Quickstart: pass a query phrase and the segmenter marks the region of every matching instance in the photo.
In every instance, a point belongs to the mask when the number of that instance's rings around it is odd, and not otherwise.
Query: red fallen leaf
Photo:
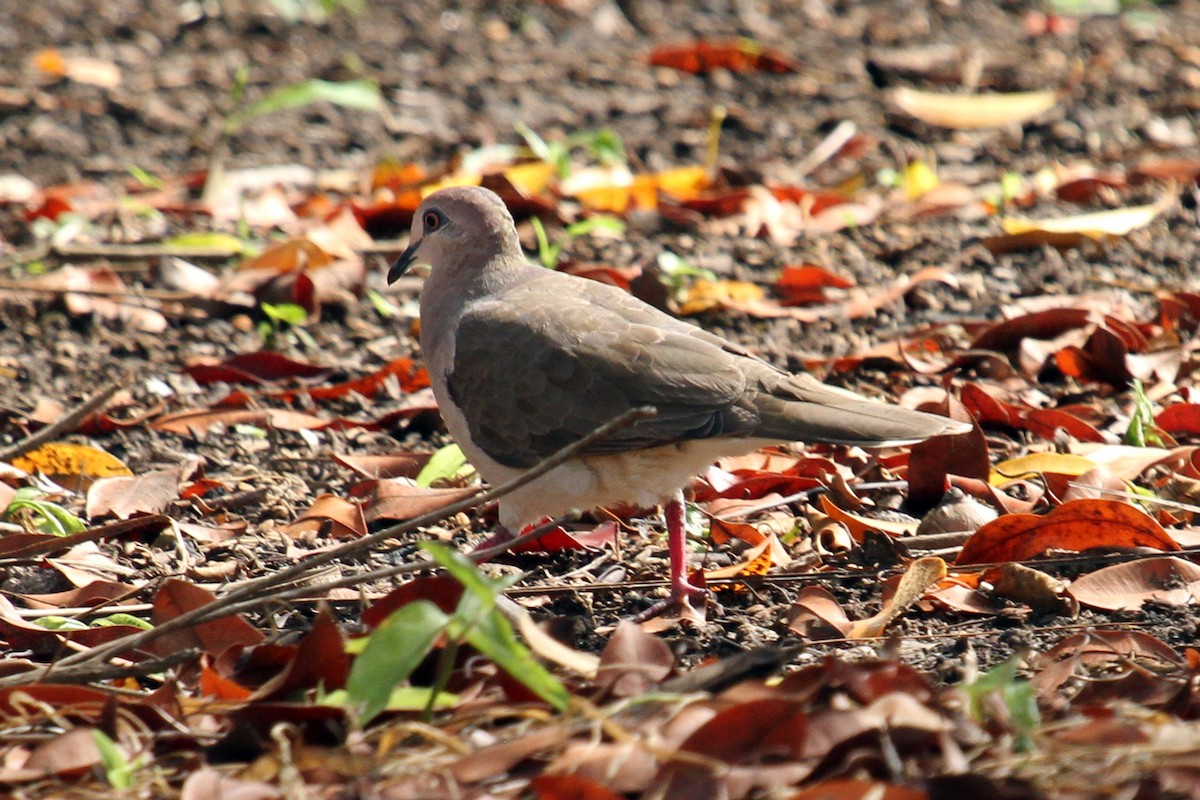
[[[258,644],[264,639],[264,635],[242,617],[227,616],[219,618],[161,636],[152,643],[151,649],[161,656],[192,648],[199,648],[217,659],[230,648]],[[208,604],[215,600],[215,596],[202,588],[181,580],[171,579],[163,584],[154,599],[151,621],[156,627],[182,614]]]
[[[1045,340],[1052,340],[1068,331],[1083,327],[1092,321],[1092,312],[1085,308],[1058,308],[1023,315],[1000,323],[989,328],[970,345],[970,349],[991,350],[1014,356],[1022,339],[1029,338]]]
[[[1081,552],[1095,548],[1125,548],[1146,547],[1167,551],[1176,551],[1181,548],[1154,519],[1127,503],[1108,500],[1080,499],[1063,504],[1045,516],[1018,514],[1002,516],[984,525],[966,542],[956,561],[957,565],[1028,560],[1053,549]]]
[[[1092,202],[1106,190],[1125,190],[1129,184],[1119,176],[1092,176],[1078,178],[1059,184],[1054,190],[1058,199],[1079,204],[1087,204]]]
[[[843,778],[821,781],[817,784],[788,795],[789,800],[869,800],[927,800],[930,796],[928,792],[922,789],[862,779]]]
[[[224,489],[228,486],[223,482],[207,478],[198,478],[189,482],[180,490],[179,495],[181,499],[203,498],[212,491],[219,489]]]
[[[1020,430],[1026,430],[1043,438],[1052,439],[1059,428],[1066,430],[1068,434],[1082,441],[1093,442],[1105,442],[1105,437],[1095,427],[1072,412],[1076,410],[1083,412],[1091,409],[1075,409],[1067,407],[1056,409],[1024,408],[995,398],[982,389],[972,384],[965,384],[960,394],[963,404],[981,425],[1000,425]]]
[[[781,74],[799,72],[799,65],[779,52],[764,48],[747,38],[730,41],[697,41],[690,44],[658,47],[650,53],[649,61],[652,66],[668,67],[692,74],[700,74],[722,69],[740,73],[761,72]]]
[[[413,217],[422,199],[421,191],[415,189],[401,191],[393,197],[382,197],[367,205],[351,201],[350,208],[356,219],[368,234],[377,239],[394,238],[409,231]]]
[[[1023,428],[1046,439],[1053,439],[1057,430],[1061,428],[1073,437],[1081,441],[1103,443],[1107,440],[1104,435],[1089,423],[1061,409],[1029,409],[1022,414]]]
[[[430,601],[446,614],[454,614],[465,588],[459,581],[449,576],[423,576],[406,582],[372,603],[362,612],[361,621],[366,628],[374,629],[396,610],[410,603],[420,600]]]
[[[208,385],[216,382],[262,384],[292,378],[315,379],[330,374],[331,368],[296,361],[276,352],[268,350],[260,350],[250,353],[238,354],[217,363],[210,360],[196,361],[185,367],[184,371],[201,385]]]
[[[607,521],[588,531],[568,531],[559,526],[534,541],[528,542],[514,549],[513,552],[555,552],[563,550],[597,550],[607,546],[615,547],[618,526],[615,522]]]
[[[972,430],[968,435],[939,436],[914,445],[910,451],[907,475],[909,492],[908,502],[917,516],[937,505],[945,491],[949,473],[986,482],[991,472],[986,437],[977,423]],[[944,414],[957,421],[975,423],[963,401],[948,395],[936,408],[926,410]]]
[[[393,360],[378,370],[365,376],[329,386],[318,386],[300,389],[292,389],[262,394],[257,397],[292,403],[302,395],[318,401],[341,398],[353,393],[372,399],[394,376],[403,392],[411,394],[429,386],[429,379],[425,368],[416,364],[412,359],[402,357]],[[235,391],[220,400],[217,405],[228,407],[243,407],[250,404],[253,399],[247,392]]]
[[[775,286],[776,291],[780,294],[785,304],[798,304],[826,302],[825,288],[849,289],[854,285],[853,281],[835,274],[822,267],[811,264],[785,266]]]
[[[252,695],[251,690],[230,679],[223,677],[215,672],[211,667],[206,664],[201,667],[199,682],[200,696],[217,700],[238,702],[249,700]]]
[[[530,784],[538,800],[621,800],[621,796],[587,778],[578,775],[566,774],[551,775],[545,774],[537,777]]]
[[[351,659],[345,648],[345,644],[341,631],[328,606],[323,606],[308,634],[304,636],[296,649],[296,655],[289,665],[285,679],[275,688],[270,696],[282,700],[301,689],[307,690],[322,687],[325,691],[343,688],[350,672]]]
[[[802,206],[811,217],[817,217],[832,208],[850,203],[852,198],[839,192],[829,191],[820,191],[791,186],[772,186],[768,189],[776,199],[782,202],[788,202]]]
[[[1184,434],[1193,435],[1200,434],[1200,404],[1194,403],[1177,403],[1167,407],[1154,418],[1157,426],[1171,435]]]
[[[28,210],[25,215],[25,221],[31,223],[38,219],[47,219],[55,222],[62,214],[71,211],[73,207],[67,198],[57,194],[46,194],[40,204],[35,208]]]
[[[574,263],[560,266],[559,270],[571,274],[615,286],[627,292],[631,291],[632,281],[642,274],[641,268],[637,267],[620,268],[602,265]]]
[[[1101,681],[1096,677],[1107,673],[1119,675],[1146,672],[1146,668],[1129,670],[1130,663],[1148,664],[1159,687],[1169,686],[1172,682],[1163,679],[1164,675],[1185,666],[1187,662],[1176,650],[1152,635],[1138,631],[1092,630],[1085,633],[1068,636],[1043,654],[1034,656],[1032,663],[1037,671],[1032,680],[1040,700],[1050,706],[1065,705],[1060,688],[1080,670],[1086,668],[1090,682],[1103,682],[1111,685],[1120,681]],[[1120,667],[1111,670],[1105,666]]]

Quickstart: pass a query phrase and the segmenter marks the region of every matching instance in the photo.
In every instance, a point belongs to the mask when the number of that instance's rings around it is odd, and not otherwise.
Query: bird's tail
[[[913,444],[935,436],[961,434],[971,430],[971,425],[941,416],[872,401],[847,391],[825,385],[808,376],[790,376],[758,395],[754,402],[761,422],[754,436],[782,441],[822,442],[873,447]]]

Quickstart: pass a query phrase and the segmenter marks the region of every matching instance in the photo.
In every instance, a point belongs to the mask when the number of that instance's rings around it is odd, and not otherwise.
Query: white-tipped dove
[[[511,215],[497,195],[478,186],[442,189],[426,197],[415,214],[410,244],[389,271],[392,283],[416,260],[432,266],[422,294],[420,339],[434,394],[449,432],[483,477],[493,484],[504,483],[631,408],[653,406],[658,413],[621,429],[571,460],[501,499],[500,522],[512,534],[545,516],[621,503],[647,507],[663,504],[668,531],[672,601],[683,604],[700,592],[687,577],[682,486],[720,457],[745,454],[769,444],[798,441],[874,446],[911,444],[934,436],[967,432],[970,426],[947,418],[870,401],[810,377],[783,372],[735,344],[672,317],[614,287],[536,266],[525,259]]]

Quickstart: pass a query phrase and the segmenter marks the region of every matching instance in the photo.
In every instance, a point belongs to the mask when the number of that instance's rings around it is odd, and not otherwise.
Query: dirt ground
[[[929,155],[945,181],[979,182],[1083,160],[1102,170],[1129,167],[1150,154],[1197,157],[1196,115],[1200,112],[1200,3],[1193,0],[1132,7],[1122,13],[1081,17],[1075,31],[1030,35],[1036,3],[910,2],[687,2],[389,3],[364,0],[360,11],[337,10],[327,21],[286,22],[268,0],[108,0],[91,3],[50,0],[9,6],[0,22],[0,174],[19,174],[40,187],[89,180],[108,188],[124,186],[131,166],[166,177],[208,168],[239,70],[248,67],[247,98],[308,78],[373,78],[382,89],[387,111],[380,116],[323,104],[257,119],[229,139],[229,168],[296,163],[315,170],[366,170],[384,156],[435,167],[484,145],[519,142],[513,127],[522,122],[548,140],[595,127],[612,127],[636,164],[648,171],[703,161],[712,108],[725,107],[720,162],[732,169],[788,184],[798,178],[798,164],[836,124],[848,120],[879,144],[858,161],[821,167],[805,180],[823,187]],[[853,228],[784,245],[736,233],[719,235],[634,219],[623,241],[578,240],[571,255],[617,265],[647,262],[668,249],[719,275],[767,283],[783,263],[828,263],[868,287],[935,265],[955,270],[960,286],[921,288],[861,321],[758,320],[730,312],[708,314],[700,322],[795,370],[812,358],[854,354],[932,323],[997,320],[1001,306],[1015,299],[1128,289],[1136,299],[1156,287],[1195,289],[1200,240],[1195,196],[1184,190],[1181,203],[1147,227],[1100,249],[1037,249],[994,256],[977,241],[995,232],[993,220],[965,221],[949,216]],[[140,333],[41,302],[0,319],[0,416],[21,417],[45,397],[70,405],[102,383],[132,372],[134,397],[151,404],[150,380],[165,381],[197,404],[214,400],[228,387],[198,387],[179,377],[188,358],[250,352],[261,344],[257,333],[221,318],[172,325],[163,335]],[[279,433],[267,448],[245,449],[233,438],[211,437],[202,442],[137,427],[108,433],[101,444],[137,472],[195,453],[207,459],[210,473],[263,492],[236,510],[252,527],[292,519],[320,493],[344,493],[353,477],[323,454],[428,450],[445,440],[431,419],[390,431],[332,435],[315,451],[297,434]],[[1197,618],[1189,608],[1080,616],[1016,614],[976,622],[944,613],[912,613],[897,625],[901,658],[950,682],[958,678],[965,650],[987,665],[1060,638],[1065,627],[1104,622],[1140,627],[1177,646],[1195,643]],[[576,555],[511,557],[502,568],[529,571],[520,593],[540,592],[579,570],[543,610],[569,619],[580,647],[600,647],[603,630],[649,602],[643,594],[602,590],[614,576],[661,577],[666,567],[657,521],[650,518],[626,544],[623,559]],[[902,83],[935,89],[967,85],[997,91],[1070,87],[1070,100],[1030,123],[977,132],[947,132],[915,123],[887,106],[884,92]],[[723,603],[703,633],[677,628],[663,634],[686,661],[794,639],[781,619],[796,585],[781,579]],[[316,348],[292,342],[292,354],[355,376],[417,349],[406,322],[383,323],[364,299],[310,327]],[[795,74],[692,75],[645,65],[653,46],[697,38],[748,36],[799,61]],[[48,48],[113,62],[123,77],[113,90],[52,79],[30,65],[32,53]],[[10,255],[36,244],[19,203],[0,207],[0,262],[17,274]],[[876,571],[869,566],[829,584],[841,600],[865,615],[878,607]],[[868,393],[895,395],[910,379],[866,365],[836,378]],[[125,278],[153,288],[153,264],[134,260],[119,264]],[[166,217],[162,235],[204,227],[203,220]],[[456,541],[476,541],[487,523],[471,517]],[[287,559],[263,543],[253,555],[269,568]],[[375,257],[368,285],[383,290],[384,257]],[[1089,395],[1101,390],[1060,380],[1053,391]],[[1123,203],[1154,200],[1152,190],[1133,190]],[[378,239],[403,238],[404,230],[372,230]],[[0,424],[0,444],[20,433]],[[114,223],[107,241],[121,241],[122,229]],[[826,652],[814,646],[801,662]]]

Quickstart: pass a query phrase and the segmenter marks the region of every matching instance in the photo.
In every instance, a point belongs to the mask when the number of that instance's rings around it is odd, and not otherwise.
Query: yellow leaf
[[[1016,457],[997,464],[994,468],[989,480],[992,485],[1001,485],[1012,480],[1047,473],[1077,477],[1093,469],[1097,464],[1082,456],[1070,454],[1045,452]]]
[[[903,182],[906,198],[912,202],[938,187],[940,181],[934,168],[922,161],[913,161],[904,169]]]
[[[693,198],[710,185],[708,174],[704,167],[698,165],[677,168],[664,171],[656,175],[657,185],[660,190],[677,198],[685,200]]]
[[[12,460],[12,465],[27,472],[39,472],[66,488],[75,491],[85,489],[96,479],[107,477],[133,475],[132,471],[118,459],[107,452],[90,446],[54,441]]]
[[[555,174],[555,166],[549,162],[532,161],[511,166],[504,170],[503,175],[514,187],[528,196],[537,196],[546,191]]]
[[[987,94],[950,94],[925,92],[902,87],[893,92],[892,100],[902,111],[928,124],[957,129],[979,129],[1023,122],[1052,107],[1058,102],[1060,95],[1055,91],[1039,91]]]
[[[680,305],[680,315],[691,315],[721,307],[730,301],[742,303],[760,301],[764,298],[764,290],[756,284],[750,282],[725,280],[711,281],[704,279],[697,279],[688,290]]]
[[[1023,218],[1007,218],[1001,221],[1003,230],[1010,235],[1033,233],[1062,234],[1075,234],[1099,241],[1112,237],[1123,236],[1134,230],[1149,225],[1174,199],[1165,198],[1156,203],[1073,216],[1042,220],[1034,220]]]

